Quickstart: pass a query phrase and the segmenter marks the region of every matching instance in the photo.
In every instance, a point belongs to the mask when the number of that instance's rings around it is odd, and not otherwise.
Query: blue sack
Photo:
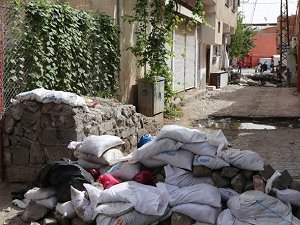
[[[138,144],[138,148],[139,148],[149,142],[153,141],[154,139],[154,137],[149,134],[144,134],[140,139],[139,143]]]

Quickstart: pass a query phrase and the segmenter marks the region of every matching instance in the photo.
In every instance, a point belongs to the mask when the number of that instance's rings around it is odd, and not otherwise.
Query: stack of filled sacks
[[[276,183],[283,184],[277,180],[287,172],[281,174],[277,171],[266,176],[269,167],[265,165],[265,161],[256,153],[251,151],[242,151],[230,148],[226,139],[221,131],[210,134],[206,134],[197,130],[173,125],[169,125],[162,128],[155,139],[135,150],[126,157],[116,148],[123,143],[120,138],[108,135],[89,137],[82,142],[72,142],[69,146],[78,158],[78,163],[90,172],[99,183],[94,182],[82,172],[80,185],[73,181],[74,176],[68,181],[70,196],[62,202],[57,183],[59,174],[54,176],[48,168],[57,168],[48,164],[41,174],[45,181],[39,187],[47,188],[49,186],[55,188],[55,195],[49,195],[46,199],[58,200],[56,211],[69,219],[80,218],[87,223],[94,221],[99,225],[112,225],[121,224],[144,225],[161,222],[170,217],[172,213],[180,213],[190,217],[199,224],[210,224],[225,225],[270,224],[265,221],[271,220],[273,224],[300,224],[292,214],[290,204],[299,206],[299,191],[288,189],[294,187],[291,183],[281,186]],[[277,198],[269,196],[269,192],[273,193]],[[55,203],[49,205],[52,209]],[[74,168],[73,161],[70,168]],[[268,181],[266,187],[263,185]],[[282,219],[282,223],[277,222]]]

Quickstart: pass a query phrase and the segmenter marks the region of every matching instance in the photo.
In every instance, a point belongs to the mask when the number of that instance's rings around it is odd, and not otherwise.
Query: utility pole
[[[288,0],[281,0],[280,27],[280,72],[283,73],[284,71],[283,69],[287,67],[287,60],[288,50],[290,46],[289,31],[289,25],[288,6]]]

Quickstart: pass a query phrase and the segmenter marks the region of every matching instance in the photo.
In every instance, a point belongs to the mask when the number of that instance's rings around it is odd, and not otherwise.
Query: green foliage
[[[230,45],[229,54],[231,58],[242,58],[246,56],[255,46],[254,41],[254,37],[256,33],[255,29],[252,28],[244,24],[243,23],[243,17],[240,13],[238,16],[236,32],[235,33],[232,37]]]
[[[160,77],[165,77],[165,100],[166,108],[171,107],[171,103],[176,93],[172,89],[172,72],[167,64],[167,60],[174,56],[169,47],[173,44],[172,34],[174,29],[176,29],[179,23],[184,21],[184,19],[179,17],[174,11],[178,5],[175,0],[164,1],[158,0],[137,0],[137,1],[134,7],[134,15],[126,15],[125,19],[131,23],[135,22],[138,26],[136,33],[137,39],[136,44],[128,49],[138,58],[138,65],[142,67],[146,66],[148,70],[145,73],[144,79],[151,83],[155,82]],[[196,0],[195,6],[193,12],[194,18],[189,20],[189,26],[197,24],[197,19],[200,19],[206,23],[203,7],[201,0]]]
[[[74,92],[78,94],[96,96],[112,96],[116,95],[117,89],[117,74],[119,70],[119,60],[120,60],[118,31],[113,22],[109,17],[99,13],[93,15],[86,12],[74,9],[67,4],[58,4],[49,0],[40,0],[26,4],[19,0],[15,0],[15,10],[19,18],[17,22],[22,25],[23,30],[19,41],[22,47],[15,60],[11,60],[9,67],[18,69],[12,69],[9,74],[11,82],[19,81],[22,85],[22,90],[28,90],[40,87]],[[24,68],[29,68],[29,72],[24,80]],[[20,29],[19,24],[16,28]]]

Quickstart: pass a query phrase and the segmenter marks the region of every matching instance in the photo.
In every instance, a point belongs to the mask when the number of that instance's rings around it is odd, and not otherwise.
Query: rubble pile
[[[73,150],[78,161],[62,160],[45,166],[41,171],[33,184],[34,188],[29,187],[22,198],[20,191],[13,202],[20,207],[25,208],[22,219],[28,222],[40,222],[45,224],[49,221],[55,220],[57,224],[87,224],[106,225],[129,224],[133,225],[160,224],[180,224],[184,225],[199,224],[215,224],[219,225],[242,224],[300,224],[299,216],[300,204],[300,183],[292,179],[287,171],[276,171],[261,158],[259,154],[252,151],[235,149],[228,147],[228,143],[221,130],[209,135],[198,130],[174,125],[167,125],[160,130],[155,138],[149,139],[140,147],[132,151],[129,155],[125,156],[118,150],[124,143],[119,137],[107,135],[97,136],[90,136],[80,142],[71,142],[68,147]]]

